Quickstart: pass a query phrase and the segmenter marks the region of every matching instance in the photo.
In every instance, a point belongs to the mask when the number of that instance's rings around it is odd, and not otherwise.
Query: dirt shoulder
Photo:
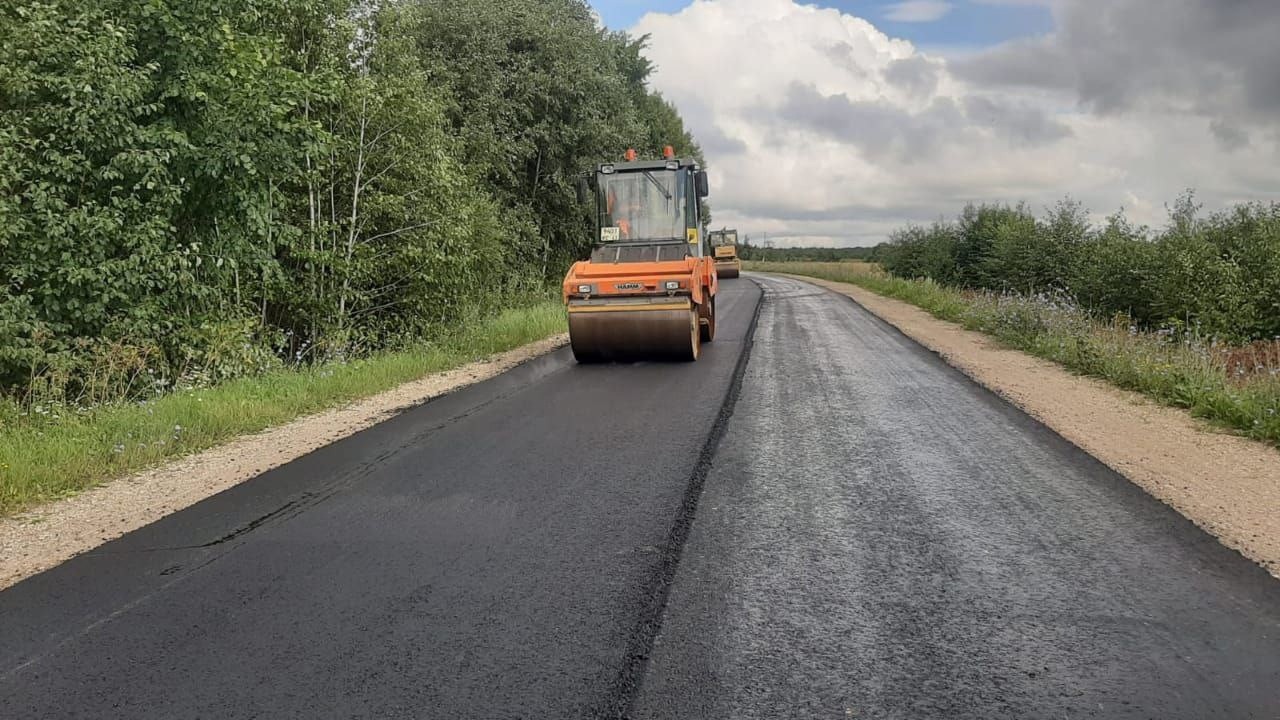
[[[984,386],[1003,397],[1176,510],[1225,544],[1260,564],[1280,579],[1280,452],[1264,444],[1220,432],[1180,410],[1159,405],[1138,394],[1122,390],[1098,380],[1075,375],[1054,363],[1003,347],[990,337],[935,318],[911,304],[881,296],[856,286],[808,277],[788,276],[847,295]]]
[[[438,374],[434,374],[349,405],[302,418],[187,457],[168,464],[85,491],[80,494],[10,518],[0,518],[0,590],[30,576],[310,452],[376,424],[405,409],[467,385],[486,380],[567,343],[568,334],[561,334]]]

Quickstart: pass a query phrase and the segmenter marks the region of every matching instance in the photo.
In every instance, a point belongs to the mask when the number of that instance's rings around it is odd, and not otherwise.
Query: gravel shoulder
[[[568,334],[561,334],[443,372],[421,378],[352,404],[302,418],[119,480],[16,516],[0,519],[0,590],[123,535],[345,437],[382,422],[400,411],[474,383],[489,379],[531,359],[567,344]]]
[[[991,338],[938,319],[912,305],[847,284],[806,277],[787,276],[846,295],[988,389],[992,390],[1174,509],[1211,534],[1280,578],[1280,452],[1261,443],[1224,433],[1178,409],[1161,406],[1141,396],[1094,379],[1076,375],[1056,364],[1001,346]]]

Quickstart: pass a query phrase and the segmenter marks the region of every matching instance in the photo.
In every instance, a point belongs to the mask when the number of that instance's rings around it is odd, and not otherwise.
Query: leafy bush
[[[1066,200],[1042,218],[1036,218],[1023,206],[971,205],[953,222],[939,222],[930,227],[911,226],[894,233],[888,244],[877,252],[878,259],[889,272],[903,278],[931,278],[937,282],[980,290],[1026,294],[1064,293],[1097,318],[1123,317],[1143,328],[1167,330],[1178,336],[1190,333],[1235,344],[1280,336],[1280,204],[1245,204],[1204,218],[1190,193],[1173,205],[1168,227],[1158,234],[1130,225],[1122,215],[1112,216],[1102,228],[1091,227],[1082,206]]]

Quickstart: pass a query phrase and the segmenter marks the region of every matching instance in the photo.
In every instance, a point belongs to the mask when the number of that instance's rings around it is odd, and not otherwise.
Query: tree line
[[[28,0],[0,8],[0,324],[0,391],[16,393],[42,377],[70,396],[96,373],[132,379],[145,369],[152,382],[215,381],[281,364],[348,357],[438,336],[478,315],[541,293],[591,243],[589,211],[575,197],[579,174],[632,146],[654,153],[668,143],[683,155],[702,156],[675,109],[646,85],[653,65],[644,55],[645,40],[602,29],[583,0]]]
[[[1190,192],[1171,206],[1168,226],[1158,231],[1132,225],[1121,213],[1110,217],[1100,228],[1090,224],[1087,212],[1077,203],[1065,200],[1039,218],[1024,205],[979,204],[966,207],[955,220],[901,229],[876,251],[876,259],[892,274],[908,278],[929,278],[944,284],[992,291],[1026,293],[1065,292],[1085,309],[1100,316],[1123,316],[1141,328],[1167,330],[1177,334],[1187,331],[1229,342],[1245,342],[1280,337],[1280,203],[1244,203],[1206,216]]]
[[[744,235],[739,248],[739,255],[743,260],[760,261],[832,262],[851,261],[871,261],[875,259],[878,246],[828,247],[772,247],[765,245],[763,241]]]

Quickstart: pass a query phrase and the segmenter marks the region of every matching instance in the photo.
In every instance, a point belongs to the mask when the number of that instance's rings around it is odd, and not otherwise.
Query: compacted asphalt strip
[[[395,417],[0,592],[0,718],[28,717],[849,718],[1280,718],[1280,583],[1167,508],[841,296],[787,278],[745,277],[721,284],[718,336],[698,362],[577,366],[565,349]]]
[[[982,388],[848,299],[796,280],[762,277],[766,294],[738,401],[698,506],[633,716],[639,718],[1265,718],[1280,718],[1280,582],[1032,419]]]
[[[566,349],[431,402],[195,505],[0,593],[0,718],[115,717],[185,718],[310,717],[565,718],[609,714],[628,702],[653,633],[678,549],[666,545],[687,530],[689,490],[705,474],[708,451],[748,338],[761,291],[755,283],[740,280],[721,286],[718,335],[698,362],[578,366]]]

